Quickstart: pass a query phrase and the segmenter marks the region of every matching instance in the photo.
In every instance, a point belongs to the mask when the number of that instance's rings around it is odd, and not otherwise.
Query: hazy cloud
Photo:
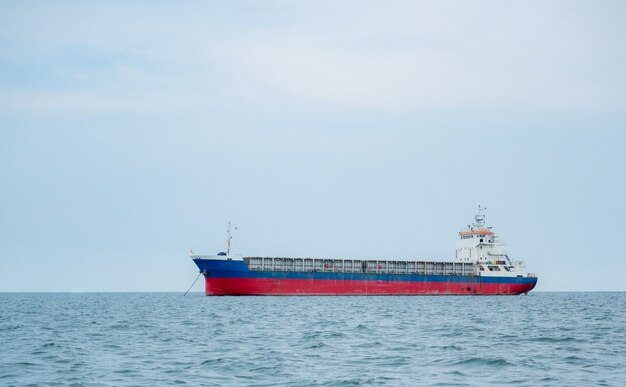
[[[620,2],[483,2],[372,2],[367,4],[347,2],[278,3],[250,3],[246,6],[220,5],[175,6],[65,5],[48,17],[51,8],[30,6],[8,10],[1,32],[4,51],[0,58],[7,70],[0,79],[2,108],[43,109],[160,110],[210,110],[211,101],[243,101],[254,104],[296,98],[346,106],[396,111],[451,108],[460,109],[511,107],[565,110],[622,110],[626,105],[626,79],[620,73],[626,65],[626,28],[618,16],[625,8]],[[21,87],[19,79],[28,79],[30,75],[46,78],[35,87]]]

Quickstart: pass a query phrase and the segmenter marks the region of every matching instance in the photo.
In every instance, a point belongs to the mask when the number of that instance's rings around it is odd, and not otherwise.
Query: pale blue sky
[[[198,272],[187,256],[189,250],[212,253],[225,249],[225,224],[229,219],[240,227],[234,239],[234,251],[252,255],[453,259],[456,233],[471,221],[476,205],[487,205],[487,221],[507,241],[511,257],[524,260],[539,277],[538,290],[626,290],[626,254],[622,248],[626,205],[626,8],[621,1],[417,2],[267,2],[104,2],[1,2],[0,24],[0,291],[184,291]]]

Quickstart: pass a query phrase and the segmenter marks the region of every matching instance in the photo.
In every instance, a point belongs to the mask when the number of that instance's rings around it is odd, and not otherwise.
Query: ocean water
[[[332,386],[369,385],[593,385],[626,386],[626,293],[548,293],[534,292],[526,296],[455,297],[209,297],[196,293],[115,293],[0,294],[0,385],[172,385],[328,385]]]

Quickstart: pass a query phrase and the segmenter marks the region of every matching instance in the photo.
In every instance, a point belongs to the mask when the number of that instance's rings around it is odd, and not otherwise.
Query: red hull
[[[206,278],[205,287],[206,295],[514,295],[528,292],[535,287],[534,283],[528,284],[460,282],[411,282],[389,281],[341,280],[283,279],[253,278]]]

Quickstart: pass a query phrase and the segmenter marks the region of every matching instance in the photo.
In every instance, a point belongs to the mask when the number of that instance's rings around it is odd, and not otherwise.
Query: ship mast
[[[484,212],[486,209],[486,207],[481,207],[479,204],[477,213],[475,216],[475,228],[478,230],[484,229],[484,224],[485,217]]]
[[[231,238],[232,240],[231,231],[231,223],[229,220],[228,225],[227,233],[228,231],[227,246],[227,256],[230,256]]]

